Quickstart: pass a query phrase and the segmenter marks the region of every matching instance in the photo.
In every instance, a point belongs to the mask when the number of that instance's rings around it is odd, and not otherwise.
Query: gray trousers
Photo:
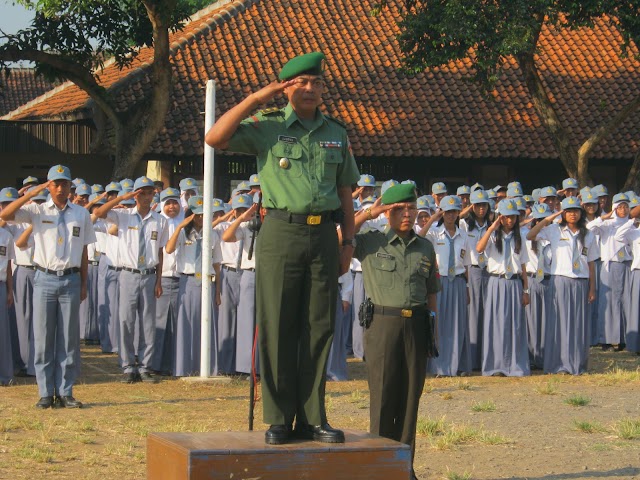
[[[252,355],[255,327],[255,271],[244,270],[240,282],[240,296],[241,300],[237,312],[236,362],[235,365],[235,371],[239,373],[251,373]],[[256,372],[259,372],[259,356],[256,348],[255,363]]]
[[[355,272],[353,290],[352,317],[352,344],[351,342],[354,357],[361,359],[365,357],[365,352],[363,336],[363,328],[359,322],[358,314],[361,303],[365,300],[366,296],[364,288],[363,276],[362,272]]]
[[[13,274],[14,290],[14,302],[16,318],[16,324],[19,343],[19,353],[22,365],[26,366],[27,373],[35,376],[34,359],[33,318],[33,292],[35,271],[18,265]]]
[[[179,277],[162,277],[162,286],[163,292],[161,296],[156,302],[156,322],[155,345],[152,366],[153,370],[163,372],[172,372],[175,359],[175,347],[176,341],[175,337],[178,312]]]
[[[33,316],[35,361],[35,371],[40,397],[57,395],[66,396],[72,395],[72,388],[79,372],[80,349],[79,344],[79,313],[81,280],[79,272],[61,277],[37,271],[34,280]]]
[[[148,372],[152,371],[152,362],[154,349],[156,306],[155,290],[156,274],[142,275],[122,270],[119,276],[119,305],[118,314],[120,322],[120,360],[125,373]],[[137,318],[139,321],[139,340],[140,354],[137,365],[135,358],[138,345],[134,341]]]
[[[13,378],[13,362],[8,310],[6,307],[7,297],[6,288],[6,284],[4,281],[0,281],[0,365],[0,384],[5,385]]]
[[[240,282],[242,275],[242,271],[236,272],[227,270],[223,267],[221,270],[221,304],[219,308],[218,323],[218,366],[219,372],[228,374],[235,373],[236,357],[237,312],[240,301]]]
[[[100,342],[103,353],[117,353],[119,349],[120,327],[118,319],[118,315],[119,279],[120,273],[107,267],[108,261],[105,255],[102,255],[99,267],[98,290],[98,318]]]
[[[99,266],[90,264],[88,265],[87,288],[87,297],[80,305],[80,331],[81,339],[95,341],[99,341],[98,312],[98,286]]]

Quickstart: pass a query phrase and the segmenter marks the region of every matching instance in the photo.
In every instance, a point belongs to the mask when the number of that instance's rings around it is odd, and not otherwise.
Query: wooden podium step
[[[264,432],[161,433],[150,433],[147,440],[147,479],[152,480],[340,480],[409,480],[411,470],[411,452],[409,446],[384,438],[357,431],[345,431],[346,440],[345,444],[328,444],[310,441],[295,441],[285,445],[270,446],[264,443]]]

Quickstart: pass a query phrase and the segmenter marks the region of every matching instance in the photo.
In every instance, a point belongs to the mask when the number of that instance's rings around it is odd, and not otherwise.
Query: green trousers
[[[330,222],[315,226],[292,224],[267,216],[258,236],[256,248],[256,300],[263,409],[263,421],[268,424],[292,424],[294,420],[312,425],[319,425],[326,422],[325,402],[326,366],[333,336],[338,286],[338,245],[335,224]]]

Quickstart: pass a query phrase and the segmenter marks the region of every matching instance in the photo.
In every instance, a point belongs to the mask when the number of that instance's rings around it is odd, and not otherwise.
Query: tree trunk
[[[592,184],[588,174],[588,157],[584,159],[585,164],[583,169],[579,169],[579,164],[577,150],[571,145],[570,136],[562,124],[542,82],[535,64],[533,51],[517,55],[518,64],[523,73],[525,82],[532,98],[534,106],[542,122],[553,141],[562,163],[569,176],[577,179],[581,185]]]
[[[632,190],[637,193],[640,192],[640,149],[636,153],[636,154],[625,183],[622,190],[625,191]]]

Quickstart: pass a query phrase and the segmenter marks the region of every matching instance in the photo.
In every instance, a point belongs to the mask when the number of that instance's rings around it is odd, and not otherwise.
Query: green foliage
[[[534,54],[543,23],[555,28],[574,28],[591,25],[595,18],[610,15],[609,20],[621,33],[625,41],[620,52],[627,52],[630,44],[640,39],[640,0],[621,2],[617,0],[456,0],[404,0],[406,9],[400,24],[399,44],[405,57],[404,68],[409,73],[415,73],[430,67],[439,66],[455,60],[471,58],[475,69],[475,79],[480,81],[487,87],[491,87],[497,79],[497,72],[507,55]],[[374,7],[374,15],[387,4],[385,0]]]

